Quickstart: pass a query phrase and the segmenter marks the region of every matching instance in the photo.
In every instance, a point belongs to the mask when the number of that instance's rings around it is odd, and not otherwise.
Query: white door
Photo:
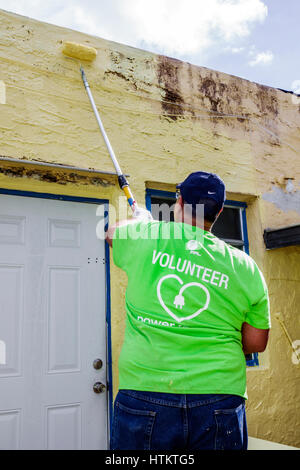
[[[98,221],[96,214],[97,205],[93,204],[0,194],[0,339],[2,354],[0,358],[0,449],[107,449],[107,388],[101,393],[96,393],[93,389],[95,383],[106,384],[106,317],[105,247],[104,240],[96,237],[96,225]]]

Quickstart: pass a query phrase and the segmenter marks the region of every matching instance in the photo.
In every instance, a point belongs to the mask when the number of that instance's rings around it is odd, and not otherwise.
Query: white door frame
[[[108,438],[108,450],[110,447],[110,441],[112,425],[113,405],[112,358],[111,326],[111,303],[110,280],[110,259],[109,246],[107,242],[105,242],[105,274],[106,284],[105,288],[106,294],[106,348],[107,373],[106,382],[107,382],[108,396],[107,412],[108,428],[109,433]],[[105,229],[108,225],[109,211],[109,200],[107,199],[90,198],[86,197],[80,197],[50,193],[42,193],[29,191],[5,189],[0,187],[0,195],[8,195],[12,196],[41,198],[82,203],[96,204],[100,204],[104,205],[104,211]]]

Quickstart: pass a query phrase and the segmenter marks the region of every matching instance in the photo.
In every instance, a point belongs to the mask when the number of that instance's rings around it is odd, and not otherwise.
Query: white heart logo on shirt
[[[160,303],[166,312],[173,318],[178,322],[180,322],[194,318],[199,315],[202,311],[206,310],[209,304],[210,300],[210,296],[209,292],[207,288],[201,284],[196,282],[192,282],[184,285],[184,283],[179,276],[174,274],[170,274],[165,276],[159,280],[157,287],[157,295]],[[184,301],[182,294],[189,287],[193,286],[197,286],[203,290],[206,294],[206,300],[205,305],[192,314],[188,316],[182,317],[180,318],[171,311],[166,305],[162,298],[161,293],[161,286],[164,281],[171,278],[176,279],[182,286],[179,291],[175,299],[174,304],[177,298],[177,307],[178,305],[182,308]],[[181,302],[183,298],[183,303]]]

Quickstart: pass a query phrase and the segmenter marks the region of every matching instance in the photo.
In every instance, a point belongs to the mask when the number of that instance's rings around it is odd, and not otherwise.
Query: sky
[[[241,77],[265,85],[300,93],[300,70],[299,57],[300,29],[299,25],[300,9],[300,0],[62,0],[0,0],[0,8],[45,22],[65,27],[156,53],[171,56],[190,63]]]

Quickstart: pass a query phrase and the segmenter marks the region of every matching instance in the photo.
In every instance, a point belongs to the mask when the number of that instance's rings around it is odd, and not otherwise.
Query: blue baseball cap
[[[199,204],[201,200],[206,199],[213,199],[217,204],[218,209],[221,210],[223,207],[226,198],[225,185],[221,178],[216,174],[199,171],[192,173],[181,183],[176,186],[177,189],[179,189],[184,201],[190,204],[194,205]]]

